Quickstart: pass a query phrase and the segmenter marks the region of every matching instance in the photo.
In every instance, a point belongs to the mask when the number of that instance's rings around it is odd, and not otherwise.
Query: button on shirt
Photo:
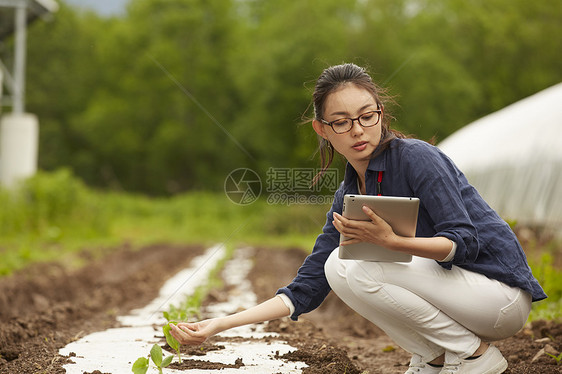
[[[376,194],[377,171],[383,171],[382,194],[388,196],[419,197],[420,203],[416,237],[445,237],[455,242],[457,246],[454,256],[450,261],[437,263],[449,270],[453,265],[482,274],[511,286],[520,288],[531,294],[534,302],[547,297],[532,273],[522,248],[510,227],[483,199],[452,161],[436,147],[417,139],[394,139],[388,148],[376,157],[370,160],[365,177],[366,193],[372,195]],[[334,212],[342,213],[344,194],[358,194],[357,173],[348,163],[343,183],[335,193],[333,204],[327,215],[327,221],[317,239],[312,252],[305,260],[291,284],[276,291],[287,296],[294,306],[293,320],[297,320],[299,314],[310,312],[319,306],[331,290],[325,277],[324,265],[329,255],[339,244],[340,235],[332,223]]]

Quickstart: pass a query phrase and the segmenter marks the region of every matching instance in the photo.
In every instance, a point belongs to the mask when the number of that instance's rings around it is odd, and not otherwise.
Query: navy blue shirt
[[[383,171],[382,194],[388,196],[419,197],[420,203],[416,237],[447,237],[458,245],[453,259],[448,262],[437,262],[448,270],[454,265],[500,281],[510,286],[521,288],[531,294],[533,301],[545,299],[546,295],[532,273],[520,244],[508,224],[488,205],[451,160],[436,147],[417,139],[394,139],[386,150],[370,161],[365,176],[366,194],[375,196],[378,171]],[[348,163],[343,183],[335,193],[333,204],[327,215],[327,221],[316,241],[312,253],[307,257],[291,284],[276,292],[286,294],[296,308],[291,318],[296,321],[300,314],[312,311],[319,306],[331,290],[325,277],[324,265],[329,255],[339,244],[339,233],[332,223],[334,212],[342,213],[343,198],[345,194],[358,194],[357,173]]]

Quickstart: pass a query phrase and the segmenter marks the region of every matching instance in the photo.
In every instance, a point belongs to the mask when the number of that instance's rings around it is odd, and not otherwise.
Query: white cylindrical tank
[[[4,187],[11,188],[15,186],[18,181],[35,175],[37,168],[39,131],[38,118],[32,114],[4,114],[0,121],[0,182]]]
[[[3,85],[3,73],[1,69],[0,70],[0,115],[2,110],[2,109]]]

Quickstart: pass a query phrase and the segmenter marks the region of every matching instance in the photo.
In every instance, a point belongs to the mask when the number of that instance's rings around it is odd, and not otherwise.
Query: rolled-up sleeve
[[[324,264],[331,253],[339,244],[339,233],[332,223],[334,212],[341,213],[344,193],[342,184],[334,196],[334,201],[331,208],[327,214],[327,219],[321,234],[317,238],[312,253],[307,257],[299,269],[296,276],[289,285],[278,290],[277,294],[284,293],[291,301],[295,309],[290,318],[296,321],[299,315],[309,312],[317,308],[324,300],[331,290],[326,278],[324,270]]]

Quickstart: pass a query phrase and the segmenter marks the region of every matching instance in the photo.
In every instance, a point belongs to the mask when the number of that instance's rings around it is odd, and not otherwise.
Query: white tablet
[[[371,220],[361,209],[365,205],[372,209],[375,213],[389,224],[397,235],[408,237],[415,237],[419,205],[419,199],[414,197],[373,196],[371,195],[345,195],[344,198],[342,215],[347,218],[357,220]],[[412,255],[400,252],[394,251],[372,243],[363,242],[339,247],[339,258],[344,259],[389,262],[411,262]],[[340,243],[347,239],[342,235],[340,235]]]

